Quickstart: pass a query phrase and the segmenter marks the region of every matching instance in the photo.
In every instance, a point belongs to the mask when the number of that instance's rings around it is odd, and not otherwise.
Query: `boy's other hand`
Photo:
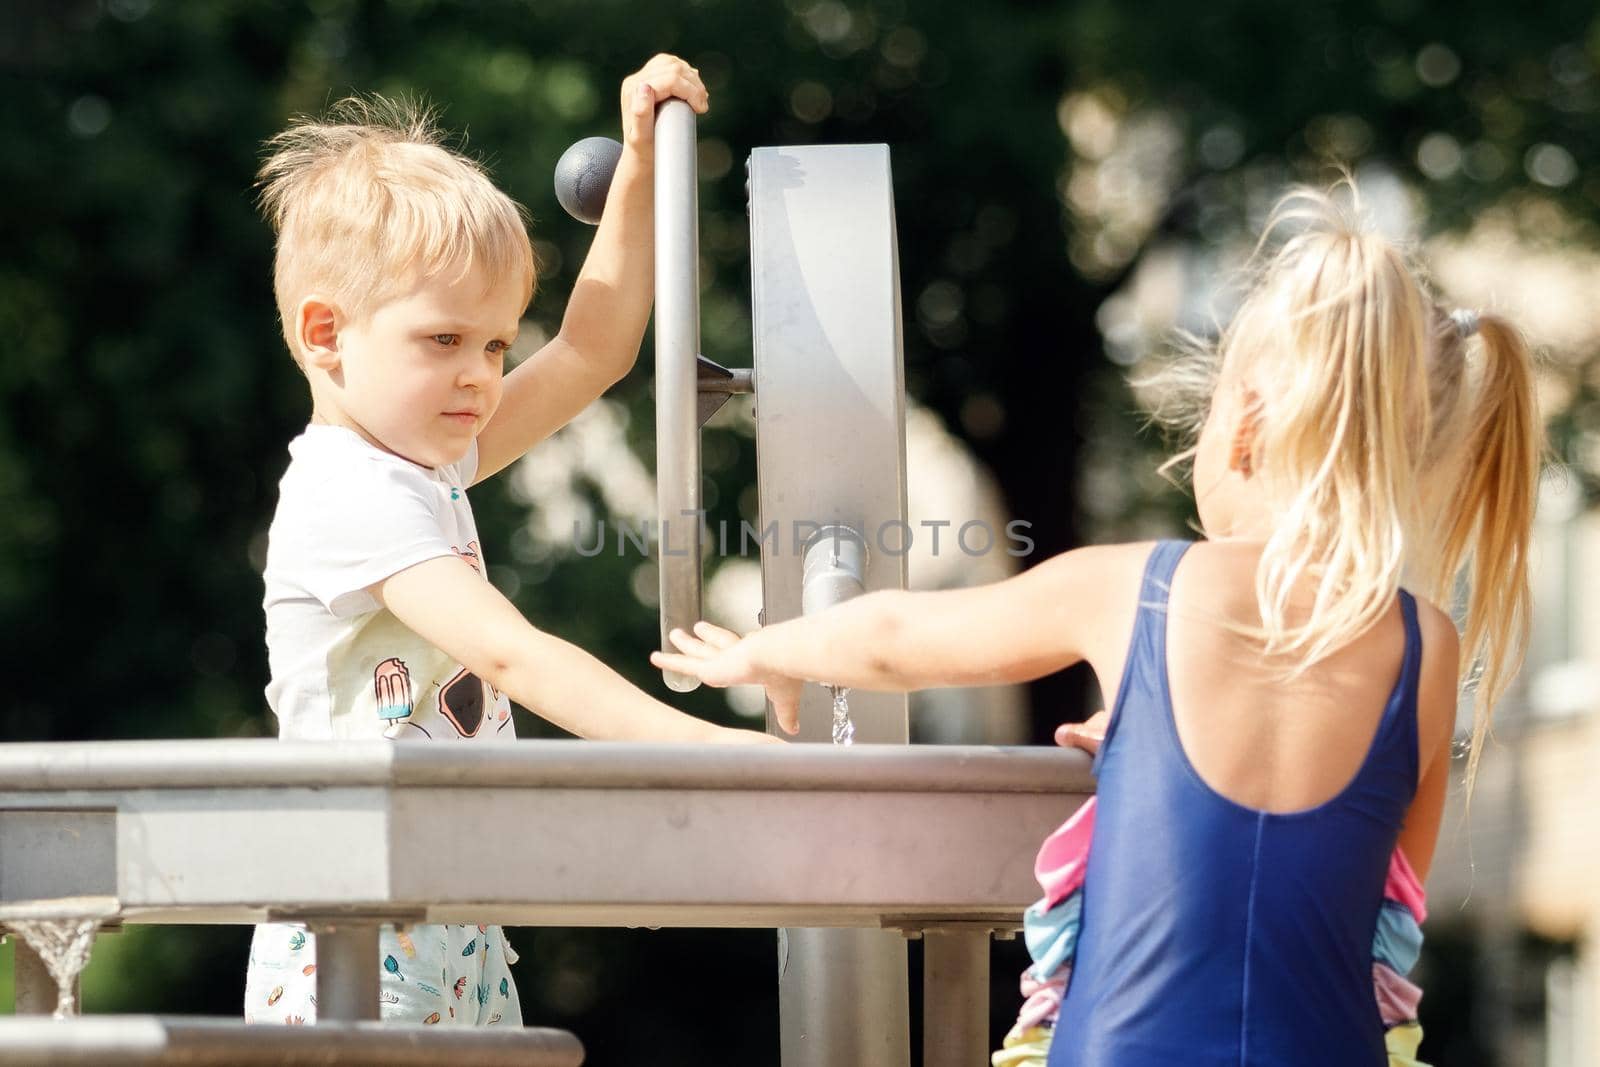
[[[625,146],[648,160],[653,158],[654,111],[657,104],[673,97],[685,100],[698,113],[705,114],[709,105],[708,93],[696,69],[680,58],[669,54],[658,54],[648,61],[641,69],[624,80],[621,87],[621,109]]]
[[[693,635],[676,629],[668,634],[678,653],[651,652],[650,659],[654,666],[695,677],[705,684],[721,688],[737,685],[760,685],[765,688],[780,726],[789,734],[798,733],[798,712],[803,680],[763,669],[750,654],[750,640],[708,622],[695,623]]]
[[[1102,710],[1095,713],[1082,723],[1069,723],[1058,726],[1054,734],[1054,739],[1057,744],[1064,747],[1077,747],[1092,755],[1097,752],[1104,738],[1109,720],[1109,712]]]

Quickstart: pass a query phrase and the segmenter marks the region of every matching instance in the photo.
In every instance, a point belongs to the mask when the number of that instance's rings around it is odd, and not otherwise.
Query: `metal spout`
[[[867,547],[860,533],[846,525],[831,525],[821,528],[808,542],[803,559],[802,571],[801,610],[806,615],[825,610],[862,594],[866,588]]]

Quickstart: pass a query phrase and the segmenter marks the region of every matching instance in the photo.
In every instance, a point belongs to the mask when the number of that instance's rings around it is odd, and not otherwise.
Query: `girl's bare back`
[[[1168,681],[1174,717],[1184,753],[1192,769],[1212,791],[1241,806],[1277,813],[1308,810],[1334,799],[1355,776],[1365,758],[1401,672],[1406,638],[1398,600],[1370,630],[1288,682],[1284,664],[1264,658],[1258,642],[1233,628],[1260,625],[1253,583],[1261,545],[1235,542],[1199,542],[1185,555],[1173,578],[1167,626]],[[1419,778],[1447,744],[1454,725],[1454,627],[1440,609],[1418,601],[1423,653],[1418,694]],[[1101,680],[1108,708],[1114,707],[1148,545],[1118,546],[1117,586],[1128,590],[1116,615],[1127,623],[1107,627],[1106,641],[1088,657]],[[1424,867],[1432,849],[1406,840],[1422,829],[1410,819],[1401,843]],[[1308,602],[1313,587],[1307,582],[1304,597]]]

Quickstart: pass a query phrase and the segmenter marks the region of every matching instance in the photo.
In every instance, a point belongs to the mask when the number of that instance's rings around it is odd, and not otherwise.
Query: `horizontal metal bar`
[[[505,745],[455,746],[369,741],[289,741],[249,740],[152,741],[0,744],[0,793],[275,786],[490,786],[583,789],[816,790],[939,793],[1084,793],[1093,791],[1089,757],[1080,752],[1039,747],[856,745],[846,749],[820,745],[758,747],[650,744],[584,741],[521,741]]]
[[[785,927],[849,927],[893,930],[910,938],[920,937],[928,929],[983,929],[1004,940],[1021,929],[1022,905],[992,906],[920,904],[890,915],[882,908],[834,904],[648,904],[604,902],[549,904],[503,902],[480,905],[421,906],[387,911],[375,904],[359,909],[364,918],[401,925],[418,923],[463,924],[490,922],[505,926],[588,928],[677,929],[775,929]],[[250,907],[219,907],[140,906],[127,908],[119,917],[119,925],[247,925],[271,921],[316,923],[328,917],[329,908],[301,909],[286,905]]]
[[[754,377],[752,368],[729,369],[721,366],[703,356],[697,356],[698,391],[696,405],[698,424],[701,428],[721,409],[733,395],[754,394]]]
[[[0,879],[0,907],[73,894],[113,897],[124,920],[165,910],[169,921],[246,922],[270,916],[308,918],[366,915],[371,920],[572,924],[675,925],[879,925],[881,920],[1012,920],[1038,892],[1031,864],[1036,845],[1084,800],[1082,793],[667,790],[481,787],[361,788],[146,789],[96,793],[117,803],[115,847],[94,870],[103,881],[85,886],[82,871],[37,809],[14,826],[0,807],[0,855],[50,855],[52,862],[27,866],[28,876]],[[458,834],[460,811],[494,811],[505,832],[497,862],[487,865]],[[275,856],[295,856],[294,865],[270,862]],[[40,793],[0,795],[0,803]]]
[[[113,925],[119,913],[119,903],[114,896],[67,896],[41,900],[9,901],[0,905],[0,923],[11,921],[67,921],[81,919],[95,919],[102,925]]]
[[[703,356],[697,357],[697,389],[702,394],[739,395],[754,394],[755,388],[753,368],[726,368]]]
[[[6,1067],[149,1067],[178,1063],[191,1067],[397,1067],[434,1067],[442,1063],[469,1063],[477,1067],[579,1067],[585,1054],[579,1039],[566,1031],[534,1028],[393,1027],[374,1022],[319,1021],[315,1027],[246,1025],[240,1020],[223,1018],[95,1015],[65,1021],[31,1018],[0,1018],[0,1047]]]

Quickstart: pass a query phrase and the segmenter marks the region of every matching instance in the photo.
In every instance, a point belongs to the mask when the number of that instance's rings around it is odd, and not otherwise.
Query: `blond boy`
[[[624,146],[606,208],[555,339],[501,376],[535,283],[533,256],[521,212],[472,162],[442,147],[427,113],[386,101],[353,99],[337,104],[326,121],[300,121],[273,139],[261,173],[264,206],[277,232],[275,288],[286,344],[311,385],[311,423],[294,442],[269,537],[265,605],[271,679],[266,692],[284,738],[386,738],[479,743],[513,739],[509,697],[572,733],[589,738],[701,741],[761,740],[689,717],[641,692],[586,652],[536,629],[488,582],[466,488],[505,467],[564,424],[631,369],[650,308],[653,281],[652,136],[655,103],[676,95],[704,112],[708,95],[696,72],[674,56],[657,56],[622,84]],[[521,1010],[507,967],[515,960],[498,926],[428,926],[382,931],[382,1018],[393,1021],[518,1026]],[[294,1023],[314,1020],[314,938],[301,928],[280,924],[257,927],[247,977],[246,1020]],[[495,812],[463,813],[463,832],[494,833]]]

